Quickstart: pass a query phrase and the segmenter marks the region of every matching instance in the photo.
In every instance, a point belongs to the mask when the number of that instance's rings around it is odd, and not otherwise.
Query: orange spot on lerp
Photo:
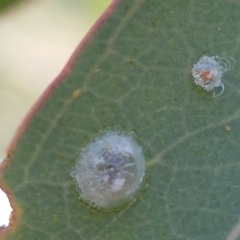
[[[212,77],[210,73],[212,72],[210,70],[206,70],[208,71],[203,71],[205,72],[201,73],[201,75],[200,75],[203,80],[208,81],[213,79],[213,75]]]

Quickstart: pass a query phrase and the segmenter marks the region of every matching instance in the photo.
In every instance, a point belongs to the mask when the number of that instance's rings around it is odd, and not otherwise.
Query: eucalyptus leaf
[[[4,237],[8,240],[49,239],[54,240],[73,239],[134,239],[201,240],[226,239],[240,218],[240,133],[240,118],[239,43],[239,27],[240,1],[208,0],[197,1],[185,0],[123,0],[114,2],[110,9],[117,4],[116,9],[87,42],[84,47],[77,50],[68,66],[50,88],[30,121],[16,143],[1,177],[21,211],[16,223],[17,227],[9,234]],[[115,129],[133,134],[135,139],[141,147],[147,162],[147,171],[143,187],[134,201],[119,209],[112,211],[106,211],[95,208],[81,200],[75,183],[70,174],[80,155],[81,148],[90,142],[93,138],[106,129]],[[221,96],[214,98],[211,93],[195,85],[191,73],[192,66],[204,55],[211,56],[231,56],[235,61],[234,69],[224,74],[225,91]]]

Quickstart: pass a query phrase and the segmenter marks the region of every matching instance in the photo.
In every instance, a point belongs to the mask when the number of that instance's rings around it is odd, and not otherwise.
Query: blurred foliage
[[[6,149],[17,127],[33,103],[37,99],[47,86],[60,72],[74,50],[89,29],[111,1],[111,0],[35,0],[19,0],[8,2],[9,7],[3,8],[7,11],[0,11],[0,30],[0,63],[1,67],[0,72],[0,130],[1,134],[0,141],[0,155],[2,159],[5,155]],[[1,5],[5,1],[0,0]],[[11,5],[14,1],[16,4]]]
[[[21,0],[1,0],[0,3],[0,11],[6,10],[7,8],[13,4],[19,3],[23,1]]]

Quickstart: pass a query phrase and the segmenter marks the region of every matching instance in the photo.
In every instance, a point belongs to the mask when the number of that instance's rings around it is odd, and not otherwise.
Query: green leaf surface
[[[166,1],[152,0],[121,0],[113,13],[76,56],[70,70],[65,69],[64,78],[52,91],[36,112],[18,141],[9,161],[1,176],[21,210],[17,228],[4,238],[8,240],[17,240],[110,239],[118,239],[217,240],[226,239],[240,218],[240,133],[240,88],[239,59],[240,55],[239,30],[240,2],[220,0],[212,1],[170,0]],[[102,131],[116,128],[129,132],[134,132],[137,142],[141,145],[147,161],[147,174],[144,187],[135,201],[119,210],[105,212],[94,208],[80,200],[78,191],[70,173],[79,156],[81,147]],[[234,69],[224,74],[225,93],[216,98],[211,93],[194,84],[191,74],[192,65],[203,55],[232,56],[236,63]]]

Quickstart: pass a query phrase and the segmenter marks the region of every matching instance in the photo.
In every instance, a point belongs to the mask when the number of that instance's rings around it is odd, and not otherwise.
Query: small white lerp
[[[76,180],[78,188],[80,191],[80,195],[83,200],[98,208],[104,208],[106,209],[118,207],[131,200],[134,198],[142,183],[144,178],[146,165],[144,156],[141,148],[133,139],[131,135],[121,133],[117,131],[106,131],[103,135],[94,139],[94,141],[85,146],[82,150],[78,161],[75,166],[74,170],[71,172],[71,176]]]
[[[233,58],[231,57],[220,57],[216,55],[217,56],[205,56],[201,57],[199,61],[195,64],[193,66],[192,71],[192,75],[194,79],[194,81],[196,85],[200,85],[204,90],[209,91],[214,89],[215,88],[220,87],[222,88],[221,92],[217,94],[213,93],[213,97],[216,97],[221,95],[224,91],[225,87],[223,83],[222,82],[222,77],[224,73],[228,71],[233,69],[235,62]]]

